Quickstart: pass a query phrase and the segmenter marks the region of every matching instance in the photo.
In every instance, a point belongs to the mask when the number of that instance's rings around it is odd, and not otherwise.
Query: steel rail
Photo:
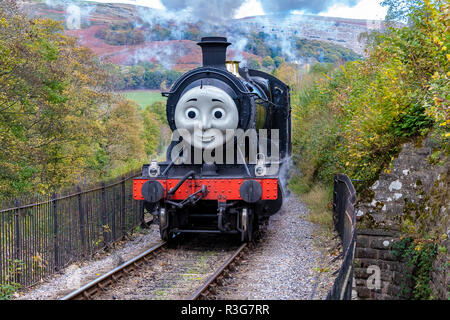
[[[202,284],[188,300],[198,300],[204,297],[219,277],[230,267],[237,257],[238,257],[243,253],[244,249],[248,247],[247,243],[244,243],[235,251],[233,255],[229,258]]]
[[[133,269],[140,266],[139,262],[146,259],[150,255],[156,252],[167,244],[167,242],[161,242],[144,252],[130,260],[117,267],[105,274],[97,278],[60,299],[63,300],[85,300],[92,299],[95,295],[104,292],[106,287],[118,281],[124,274],[126,275],[132,270],[127,270],[128,268]],[[224,274],[248,246],[245,242],[199,287],[189,299],[192,300],[196,300],[204,298],[221,276]]]
[[[155,253],[168,244],[164,241],[154,246],[137,256],[117,267],[105,274],[88,283],[82,287],[60,299],[63,300],[80,300],[91,299],[93,295],[104,291],[105,287],[106,287],[121,278],[123,274],[127,274],[131,270],[127,270],[128,266],[132,269],[139,266],[138,264],[143,260],[145,260],[150,255]]]

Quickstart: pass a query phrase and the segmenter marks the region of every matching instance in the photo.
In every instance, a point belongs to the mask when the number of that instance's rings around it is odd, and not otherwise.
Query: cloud
[[[258,0],[248,0],[243,3],[243,4],[238,10],[234,18],[238,19],[241,18],[250,16],[254,16],[263,15],[265,14],[261,4]]]
[[[162,4],[169,10],[178,11],[185,10],[189,11],[194,18],[209,22],[219,22],[233,18],[240,7],[244,4],[245,0],[161,0]]]
[[[350,8],[358,4],[362,0],[159,0],[168,11],[181,12],[185,13],[189,12],[193,19],[213,23],[220,23],[232,18],[239,18],[247,16],[251,16],[275,13],[282,13],[287,14],[293,12],[299,12],[315,14],[328,11],[335,6],[344,6]]]
[[[326,11],[328,8],[337,3],[349,6],[353,6],[357,4],[358,0],[299,0],[260,0],[263,8],[266,13],[279,12],[289,13],[294,10],[297,10],[315,14],[321,12]]]
[[[319,13],[319,15],[324,16],[338,17],[347,18],[359,19],[378,20],[384,20],[387,12],[387,8],[380,5],[380,1],[372,0],[361,0],[356,6],[350,7],[344,4],[337,3],[330,7],[327,11]]]
[[[173,13],[192,16],[188,20],[195,21],[203,21],[213,23],[221,23],[231,18],[239,18],[250,16],[269,14],[278,12],[287,13],[317,14],[329,16],[346,17],[351,17],[365,19],[383,19],[383,18],[378,0],[87,0],[106,3],[122,3],[133,4],[158,9],[167,9],[166,15]],[[49,2],[56,0],[46,0]]]

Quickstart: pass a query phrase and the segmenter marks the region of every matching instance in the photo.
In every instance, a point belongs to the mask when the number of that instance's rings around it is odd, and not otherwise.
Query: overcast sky
[[[342,1],[336,0],[334,5],[331,6],[325,11],[318,14],[324,16],[348,18],[376,20],[383,20],[386,14],[386,9],[379,4],[381,0],[356,0],[357,4],[351,7],[343,3],[349,2],[347,1]],[[237,10],[235,17],[240,18],[248,16],[263,15],[265,13],[259,0],[245,0],[242,6]],[[160,0],[94,0],[97,2],[124,3],[136,4],[154,8],[165,9]],[[303,14],[303,11],[294,11],[293,13]],[[310,0],[313,1],[323,1],[321,0]],[[276,2],[278,0],[272,0]]]

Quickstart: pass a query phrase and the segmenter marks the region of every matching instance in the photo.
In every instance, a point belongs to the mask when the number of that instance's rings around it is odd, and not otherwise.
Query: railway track
[[[209,299],[213,297],[217,287],[224,284],[224,279],[229,277],[246,252],[249,245],[245,244],[235,245],[224,239],[218,242],[214,240],[209,243],[204,236],[201,240],[196,239],[175,245],[164,242],[155,245],[151,248],[62,298],[62,300],[121,299],[185,299],[194,300]]]
[[[145,263],[148,263],[151,258],[168,244],[164,241],[147,250],[139,255],[131,259],[103,275],[97,278],[62,298],[61,300],[86,300],[91,299],[95,296],[105,291],[110,286],[117,282],[118,280],[134,271]]]
[[[217,285],[223,285],[223,279],[229,277],[231,272],[235,270],[235,265],[243,255],[244,251],[249,245],[245,243],[238,248],[213,274],[204,282],[200,288],[198,288],[190,298],[190,300],[196,300],[207,299],[210,295],[215,293],[215,289]]]

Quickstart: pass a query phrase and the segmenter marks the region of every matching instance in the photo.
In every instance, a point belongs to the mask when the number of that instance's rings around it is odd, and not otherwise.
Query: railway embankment
[[[273,216],[264,228],[258,240],[216,290],[213,299],[288,299],[293,300],[324,299],[334,282],[333,272],[340,268],[340,259],[333,261],[338,252],[331,250],[334,244],[328,237],[317,237],[317,225],[307,220],[308,209],[295,195],[291,194],[280,212]],[[143,267],[132,275],[120,281],[96,298],[105,299],[186,299],[205,278],[220,266],[233,244],[224,239],[219,240],[217,245],[210,240],[217,236],[212,235],[209,240],[198,240],[193,236],[179,242],[154,256],[148,267]],[[99,277],[149,248],[160,240],[158,225],[151,225],[150,229],[143,230],[128,241],[119,243],[107,253],[100,254],[92,259],[74,264],[54,275],[45,281],[16,295],[14,299],[59,299]]]

